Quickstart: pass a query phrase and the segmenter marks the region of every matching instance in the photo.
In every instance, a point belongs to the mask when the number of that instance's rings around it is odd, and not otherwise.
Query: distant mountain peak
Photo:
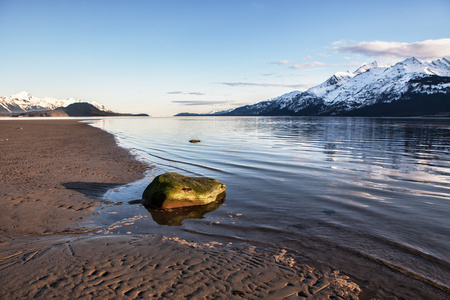
[[[365,72],[369,70],[374,68],[378,68],[379,66],[378,62],[377,61],[373,61],[373,62],[365,64],[358,68],[354,73],[356,74],[360,74]]]
[[[450,68],[450,62],[447,58],[443,57],[445,58],[437,59],[435,60],[430,63],[432,66],[440,68]]]
[[[351,78],[355,75],[348,71],[344,72],[338,72],[331,76],[325,83],[329,86],[338,84]]]
[[[421,64],[423,63],[416,58],[414,57],[410,57],[408,58],[407,58],[401,62],[399,63],[408,64]]]
[[[10,98],[15,99],[25,99],[30,100],[32,98],[31,94],[25,91],[22,91],[18,93],[10,96]]]
[[[23,113],[36,111],[40,111],[53,110],[60,107],[66,107],[71,104],[77,103],[87,102],[72,98],[66,99],[59,99],[51,97],[46,97],[40,98],[32,96],[29,92],[22,91],[8,97],[4,96],[0,97],[0,114],[19,113]],[[104,106],[98,104],[94,102],[88,102],[89,103],[101,111],[112,112]]]
[[[450,61],[445,57],[442,58],[435,61],[437,61],[441,62],[445,64],[449,67],[450,67]]]
[[[296,91],[282,95],[271,100],[236,108],[224,115],[343,115],[400,116],[431,114],[450,113],[450,61],[445,58],[438,59],[431,62],[423,62],[412,56],[389,67],[382,67],[375,61],[360,67],[354,72],[340,72],[336,73],[324,82],[303,92]]]
[[[410,57],[412,58],[408,58],[395,64],[392,68],[404,69],[407,72],[421,72],[426,68],[426,64],[423,63],[414,57]]]

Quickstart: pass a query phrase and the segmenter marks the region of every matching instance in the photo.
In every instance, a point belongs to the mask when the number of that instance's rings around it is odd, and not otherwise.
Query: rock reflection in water
[[[145,207],[150,213],[153,219],[156,223],[160,225],[177,226],[182,226],[184,219],[203,219],[204,215],[217,209],[225,202],[225,198],[226,194],[224,192],[217,196],[216,201],[205,205],[194,206],[177,208],[169,209],[158,209],[149,207]]]

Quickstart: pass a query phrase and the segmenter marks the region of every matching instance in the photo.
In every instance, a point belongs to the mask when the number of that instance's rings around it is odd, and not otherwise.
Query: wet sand
[[[0,299],[34,298],[45,299],[55,297],[59,299],[137,299],[142,298],[175,299],[185,298],[198,299],[245,299],[268,298],[272,299],[335,298],[357,299],[360,292],[360,287],[339,271],[326,268],[319,269],[294,261],[285,250],[270,254],[255,251],[254,247],[236,249],[230,246],[212,242],[203,244],[155,235],[99,235],[92,231],[100,229],[94,224],[95,208],[105,204],[101,197],[108,189],[140,179],[148,167],[138,161],[127,151],[117,146],[112,135],[74,120],[0,120],[0,199],[2,206],[0,222]]]
[[[0,294],[1,299],[29,299],[33,298],[46,299],[52,298],[63,299],[238,299],[301,299],[305,298],[328,299],[333,296],[337,299],[357,299],[359,287],[348,280],[347,276],[332,271],[324,273],[306,265],[298,265],[287,259],[283,259],[283,251],[271,258],[254,252],[250,249],[246,251],[224,250],[214,244],[200,245],[184,241],[148,236],[129,236],[55,237],[48,238],[26,239],[10,246],[9,257],[3,250],[0,275],[2,287]]]
[[[121,234],[110,232],[111,223],[103,227],[94,221],[95,216],[106,210],[100,209],[112,206],[103,199],[104,193],[110,189],[143,178],[148,166],[138,161],[126,150],[118,147],[113,135],[75,120],[0,120],[0,197],[2,212],[0,219],[0,299],[147,299],[359,299],[447,299],[448,293],[445,288],[436,289],[433,285],[414,278],[397,270],[347,252],[343,252],[327,244],[312,250],[306,247],[304,257],[296,257],[284,249],[260,249],[248,244],[227,244],[211,241],[202,243],[154,234]],[[319,249],[328,262],[319,262],[313,255]]]
[[[0,120],[0,196],[2,200],[2,216],[0,220],[0,228],[4,234],[50,234],[64,232],[82,232],[96,228],[92,222],[93,214],[89,214],[102,202],[98,201],[108,189],[134,181],[141,178],[147,167],[138,161],[126,150],[118,147],[112,135],[75,120]]]

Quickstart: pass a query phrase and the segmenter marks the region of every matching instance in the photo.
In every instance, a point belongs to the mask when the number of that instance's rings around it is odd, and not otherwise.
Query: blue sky
[[[421,59],[450,56],[450,0],[408,1],[217,1],[119,1],[109,0],[82,1],[44,1],[0,0],[0,94],[8,96],[24,90],[38,97],[76,98],[101,103],[113,110],[123,112],[145,112],[155,116],[168,116],[181,112],[206,112],[225,109],[269,99],[294,90],[304,90],[325,80],[337,71],[355,70],[361,64],[375,60],[391,63],[413,55]]]

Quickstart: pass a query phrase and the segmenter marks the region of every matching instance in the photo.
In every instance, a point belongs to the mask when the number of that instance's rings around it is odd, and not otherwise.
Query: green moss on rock
[[[142,204],[146,206],[160,208],[170,208],[190,206],[203,205],[210,203],[216,200],[218,196],[224,192],[226,188],[226,186],[215,179],[200,177],[191,177],[172,172],[157,176],[146,189],[143,194],[143,199]]]

